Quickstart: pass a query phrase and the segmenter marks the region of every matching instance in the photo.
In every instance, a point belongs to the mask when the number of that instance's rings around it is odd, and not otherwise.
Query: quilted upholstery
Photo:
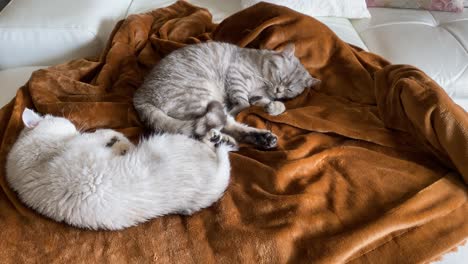
[[[468,12],[458,14],[445,12],[434,12],[418,10],[411,10],[380,8],[370,8],[372,18],[368,19],[354,20],[352,23],[369,50],[381,55],[394,63],[411,64],[421,68],[440,84],[457,103],[464,104],[465,109],[468,109],[466,102],[468,96]]]
[[[13,0],[0,12],[0,70],[13,67],[37,65],[48,65],[60,63],[71,59],[96,55],[102,50],[110,32],[118,20],[124,17],[132,0],[84,0],[76,1],[60,0]]]

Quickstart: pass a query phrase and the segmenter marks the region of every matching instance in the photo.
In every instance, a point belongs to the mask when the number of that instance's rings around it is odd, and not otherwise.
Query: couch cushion
[[[118,20],[124,17],[131,0],[82,0],[78,1],[34,0],[14,0],[2,10],[0,17],[0,69],[29,65],[47,65],[59,63],[75,58],[96,55],[101,51],[113,27]]]
[[[29,79],[32,72],[41,68],[45,68],[46,67],[37,66],[35,67],[28,67],[14,68],[6,70],[0,71],[0,108],[9,102],[16,94],[18,88],[25,84]]]
[[[326,25],[339,37],[344,41],[351,44],[359,47],[365,50],[368,49],[361,39],[359,35],[356,31],[349,19],[344,18],[328,17],[314,17]]]
[[[434,12],[419,10],[410,10],[379,8],[369,8],[373,18],[367,19],[354,20],[353,24],[367,47],[370,51],[381,55],[396,64],[411,64],[420,68],[440,84],[455,101],[464,102],[468,99],[468,12],[458,14],[443,12]]]

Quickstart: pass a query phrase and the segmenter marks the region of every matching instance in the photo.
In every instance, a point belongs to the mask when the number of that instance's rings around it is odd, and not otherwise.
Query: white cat
[[[233,149],[222,142],[218,131],[212,130],[202,142],[183,135],[154,135],[135,146],[121,133],[108,129],[100,129],[93,133],[80,133],[68,119],[47,115],[43,117],[26,108],[22,116],[25,127],[7,157],[7,181],[24,203],[44,215],[58,221],[62,221],[74,226],[83,228],[116,230],[135,225],[158,216],[174,213],[190,214],[196,211],[209,206],[222,196],[229,183],[230,167],[228,152]]]

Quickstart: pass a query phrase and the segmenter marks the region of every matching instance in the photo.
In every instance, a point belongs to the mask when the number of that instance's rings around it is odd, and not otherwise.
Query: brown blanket
[[[424,73],[411,66],[393,65],[381,58],[344,43],[328,28],[314,19],[281,7],[262,3],[234,15],[219,25],[212,24],[209,11],[179,1],[172,6],[145,14],[131,16],[116,26],[106,49],[99,59],[81,59],[35,72],[27,84],[19,90],[15,99],[0,110],[0,184],[0,263],[7,263],[167,263],[298,263],[406,263],[427,262],[459,245],[468,237],[468,115],[450,99],[442,89]],[[120,232],[96,232],[77,229],[43,218],[21,204],[5,182],[5,158],[22,127],[20,116],[24,107],[32,107],[41,112],[70,117],[78,126],[88,129],[104,127],[118,129],[136,141],[143,130],[132,105],[132,94],[141,83],[144,75],[161,57],[184,45],[212,39],[255,48],[280,49],[289,41],[296,43],[296,54],[311,73],[323,81],[318,89],[309,90],[287,104],[287,112],[277,117],[268,116],[259,108],[250,108],[236,117],[245,123],[273,130],[279,137],[279,149],[264,152],[246,146],[232,155],[232,181],[224,197],[213,206],[189,217],[175,215],[163,217]]]

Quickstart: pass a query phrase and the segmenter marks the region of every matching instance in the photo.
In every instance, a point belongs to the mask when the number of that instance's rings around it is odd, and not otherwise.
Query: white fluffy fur
[[[114,230],[132,226],[158,216],[174,213],[190,214],[198,210],[209,206],[221,197],[229,182],[230,168],[228,153],[231,149],[222,143],[218,148],[208,141],[201,142],[182,135],[154,135],[135,146],[119,132],[107,129],[98,130],[93,133],[80,133],[70,121],[64,118],[49,116],[42,117],[30,110],[25,110],[23,117],[25,127],[8,156],[7,163],[7,181],[24,203],[46,216],[82,228]],[[111,147],[108,142],[114,142]]]

